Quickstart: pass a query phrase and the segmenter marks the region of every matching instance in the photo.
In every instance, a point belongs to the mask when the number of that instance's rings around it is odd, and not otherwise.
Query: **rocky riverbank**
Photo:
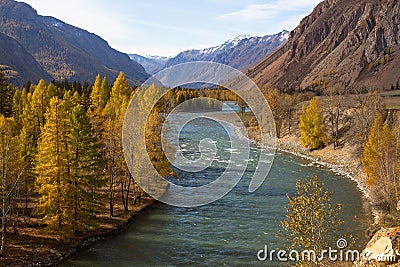
[[[277,150],[283,152],[292,154],[310,161],[310,165],[325,168],[338,175],[350,179],[356,183],[359,190],[363,193],[366,212],[371,214],[373,220],[375,225],[378,225],[384,215],[379,211],[373,208],[370,202],[369,190],[365,183],[366,177],[359,156],[358,147],[346,145],[335,149],[332,144],[321,149],[310,151],[309,149],[305,149],[301,144],[298,136],[290,135],[291,136],[286,136],[277,140]]]
[[[332,144],[317,150],[310,150],[303,147],[298,136],[294,134],[291,134],[277,139],[276,145],[277,151],[292,154],[296,156],[310,161],[309,165],[325,168],[340,176],[353,180],[357,185],[358,189],[363,193],[366,212],[372,215],[375,224],[377,225],[384,215],[380,211],[373,209],[369,200],[370,198],[368,189],[365,184],[366,174],[364,173],[360,158],[360,148],[356,146],[352,146],[347,144],[335,149]],[[212,117],[218,120],[226,121],[235,126],[235,130],[236,134],[244,138],[248,138],[250,142],[259,147],[263,146],[260,140],[259,132],[253,127],[249,126],[248,122],[249,118],[245,114],[242,121],[238,121],[237,117],[229,113],[221,113],[217,114],[213,114]],[[245,131],[243,125],[246,127],[247,133]]]
[[[298,136],[294,135],[289,135],[278,139],[277,140],[276,147],[277,151],[288,153],[307,160],[310,161],[309,165],[312,166],[324,168],[336,174],[351,180],[357,184],[357,188],[361,191],[364,197],[364,206],[366,213],[371,215],[375,225],[378,225],[384,215],[383,213],[373,208],[370,201],[369,191],[365,183],[366,175],[364,172],[359,155],[358,148],[354,146],[345,145],[338,148],[334,148],[333,145],[329,145],[323,148],[316,150],[310,150],[303,147]],[[253,144],[262,147],[262,145],[258,139],[259,138],[250,135]]]

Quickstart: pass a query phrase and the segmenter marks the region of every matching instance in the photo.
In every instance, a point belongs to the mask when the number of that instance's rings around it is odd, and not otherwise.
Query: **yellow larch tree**
[[[299,118],[300,123],[299,126],[301,135],[300,139],[304,147],[312,149],[317,149],[324,145],[327,139],[326,131],[325,126],[323,115],[320,102],[318,97],[314,97],[310,102],[309,107],[303,105],[302,109],[302,113]]]
[[[70,206],[71,202],[71,196],[73,196],[73,189],[71,181],[71,174],[68,151],[70,122],[62,100],[55,97],[50,100],[50,106],[46,116],[46,122],[43,128],[38,145],[38,150],[36,164],[36,186],[40,196],[40,202],[38,208],[39,213],[44,215],[44,219],[48,224],[50,228],[61,231],[63,226],[69,222],[73,216],[73,211]]]
[[[389,211],[396,209],[397,203],[399,199],[398,193],[399,189],[396,172],[396,145],[397,147],[395,136],[389,126],[385,124],[381,114],[377,113],[370,131],[367,142],[362,146],[364,148],[361,160],[367,177],[366,184],[371,188],[373,188],[374,197],[373,201],[376,204]]]

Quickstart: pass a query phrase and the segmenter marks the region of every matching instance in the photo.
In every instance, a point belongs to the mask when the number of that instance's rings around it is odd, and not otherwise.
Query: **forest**
[[[361,184],[365,185],[367,199],[373,209],[384,215],[379,225],[392,226],[398,225],[400,202],[399,186],[400,178],[400,119],[398,91],[382,92],[375,90],[368,90],[364,88],[354,91],[340,89],[328,84],[323,93],[285,94],[275,89],[268,88],[264,93],[274,116],[278,138],[290,136],[295,136],[306,150],[311,152],[320,150],[335,156],[336,151],[342,150],[359,164],[355,167],[361,169],[361,174],[357,178]],[[253,138],[258,139],[257,134]]]
[[[122,71],[112,85],[98,74],[92,86],[87,83],[52,82],[47,84],[42,80],[37,84],[29,83],[19,89],[7,83],[4,75],[0,74],[0,141],[1,187],[2,233],[1,254],[7,245],[7,232],[17,232],[20,225],[39,226],[51,235],[57,235],[62,240],[67,240],[99,227],[98,218],[105,215],[111,218],[117,216],[116,207],[126,213],[148,195],[135,183],[135,178],[129,171],[124,158],[121,136],[125,112],[137,88],[130,86]],[[274,117],[278,138],[297,134],[304,148],[314,151],[332,145],[336,150],[348,145],[358,147],[356,155],[362,163],[372,204],[389,215],[385,219],[385,225],[396,225],[399,216],[400,117],[398,111],[388,108],[379,92],[373,91],[356,94],[341,91],[325,90],[323,94],[317,91],[285,93],[267,86],[261,89],[269,104]],[[164,116],[180,104],[194,98],[205,97],[226,101],[235,101],[252,139],[258,139],[259,129],[256,119],[250,114],[245,114],[246,103],[233,92],[224,88],[206,89],[193,89],[177,88],[168,92],[156,105],[146,123],[146,143],[148,154],[154,166],[162,176],[175,175],[162,150],[160,136]],[[221,108],[212,102],[204,102],[210,110]],[[147,101],[144,94],[142,101]]]
[[[124,115],[131,98],[136,93],[136,88],[130,86],[122,71],[113,84],[109,84],[106,77],[102,78],[98,74],[92,86],[87,83],[52,82],[47,84],[42,80],[37,84],[28,83],[21,88],[15,88],[12,84],[8,84],[4,75],[0,71],[0,158],[2,179],[1,184],[2,218],[2,242],[0,253],[7,244],[7,231],[17,232],[19,225],[33,226],[38,224],[50,234],[57,235],[66,240],[98,227],[97,219],[99,215],[115,216],[115,206],[120,206],[126,212],[146,195],[136,184],[125,163],[121,138]],[[153,110],[147,122],[146,131],[147,138],[146,143],[150,158],[157,170],[165,176],[174,174],[161,149],[160,136],[163,117],[158,113],[166,113],[181,103],[193,98],[208,97],[224,100],[236,100],[236,95],[228,90],[218,89],[190,90],[178,88],[164,96]]]

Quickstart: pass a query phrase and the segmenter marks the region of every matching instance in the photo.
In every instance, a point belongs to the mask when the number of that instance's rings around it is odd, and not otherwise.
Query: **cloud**
[[[322,1],[320,0],[301,0],[297,1],[287,0],[274,0],[269,3],[263,4],[255,4],[249,5],[244,8],[240,10],[221,15],[217,18],[220,20],[229,21],[255,21],[264,20],[262,21],[278,18],[281,14],[293,12],[298,12],[303,10],[312,7]]]
[[[199,48],[217,45],[240,34],[261,35],[278,32],[284,29],[291,30],[297,25],[303,15],[298,15],[308,13],[321,0],[215,0],[181,1],[177,0],[167,1],[160,0],[142,1],[116,0],[112,1],[100,0],[73,0],[65,1],[43,0],[21,0],[33,6],[42,15],[51,15],[75,26],[85,29],[102,37],[113,47],[120,51],[151,54],[170,55],[191,48]]]

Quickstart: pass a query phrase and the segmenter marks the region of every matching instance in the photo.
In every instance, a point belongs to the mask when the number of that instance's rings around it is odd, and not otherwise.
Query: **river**
[[[123,233],[109,240],[94,245],[88,249],[79,253],[62,266],[231,266],[278,265],[278,263],[259,262],[256,253],[266,245],[270,248],[286,249],[287,245],[276,236],[281,230],[280,221],[284,218],[288,201],[286,194],[294,195],[296,180],[316,175],[333,194],[333,199],[343,204],[343,216],[345,223],[343,235],[351,233],[358,244],[363,245],[364,213],[362,203],[362,195],[353,181],[336,175],[326,170],[309,166],[309,162],[291,155],[277,152],[270,173],[261,187],[254,193],[248,193],[249,178],[254,171],[256,158],[259,152],[258,148],[252,147],[245,175],[231,192],[216,202],[196,208],[185,208],[169,206],[164,204],[157,204],[146,214],[137,217]],[[177,175],[173,180],[175,184],[198,186],[206,184],[215,179],[226,167],[229,157],[229,139],[227,131],[214,121],[207,119],[198,119],[187,124],[181,132],[179,146],[186,157],[197,157],[199,140],[206,137],[215,140],[218,148],[217,158],[210,167],[201,172],[192,173],[176,170]]]

